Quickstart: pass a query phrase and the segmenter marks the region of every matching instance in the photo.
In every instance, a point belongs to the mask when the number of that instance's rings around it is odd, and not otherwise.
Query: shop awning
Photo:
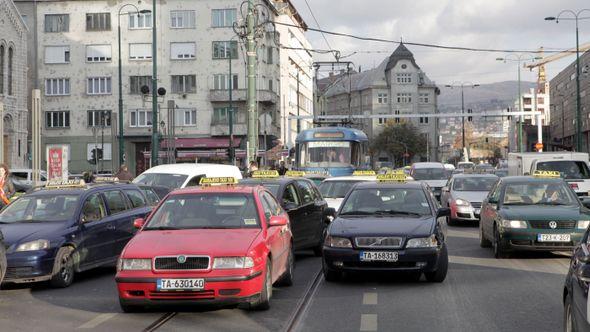
[[[178,149],[193,149],[197,148],[204,149],[210,149],[229,148],[229,138],[219,137],[205,137],[203,138],[175,138],[175,147]],[[233,137],[233,147],[239,147],[242,138]],[[164,139],[161,143],[161,148],[164,148],[168,147],[168,140]]]

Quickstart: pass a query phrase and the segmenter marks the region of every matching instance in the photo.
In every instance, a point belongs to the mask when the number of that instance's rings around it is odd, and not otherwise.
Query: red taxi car
[[[171,192],[158,206],[147,220],[137,219],[135,225],[142,228],[127,245],[122,253],[118,263],[116,279],[121,307],[124,312],[138,311],[142,306],[165,304],[211,303],[220,304],[240,304],[249,309],[268,309],[273,284],[291,285],[293,281],[293,267],[292,236],[287,215],[269,192],[264,187],[246,187],[230,185],[212,185]],[[223,178],[204,178],[202,184],[233,182]]]

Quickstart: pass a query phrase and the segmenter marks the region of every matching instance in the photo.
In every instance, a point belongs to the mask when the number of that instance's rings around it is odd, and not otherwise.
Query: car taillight
[[[569,183],[570,188],[574,190],[578,190],[579,188],[577,183]]]

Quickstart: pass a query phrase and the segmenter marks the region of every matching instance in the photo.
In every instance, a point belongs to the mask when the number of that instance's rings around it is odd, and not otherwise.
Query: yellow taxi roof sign
[[[377,175],[377,178],[376,178],[378,182],[406,182],[408,179],[406,175],[405,174],[395,173],[391,172],[393,173],[381,174]]]
[[[534,177],[551,178],[557,178],[561,177],[561,173],[558,171],[539,170],[535,170],[533,174]]]
[[[305,176],[306,172],[302,171],[287,171],[285,174],[285,176],[290,177],[301,177]]]
[[[50,189],[71,188],[84,188],[86,187],[86,183],[81,179],[77,180],[51,180],[46,183],[45,188]]]
[[[279,174],[277,170],[258,170],[252,172],[252,178],[275,178],[279,177]]]
[[[322,175],[329,176],[329,172],[324,170],[313,170],[309,171],[307,171],[306,170],[305,175]]]
[[[401,175],[406,176],[406,174],[404,170],[400,169],[395,169],[397,170],[390,170],[384,174],[388,174]]]
[[[119,178],[117,177],[96,177],[94,180],[95,183],[115,183],[119,182]]]
[[[233,177],[203,177],[205,178],[201,178],[199,184],[202,186],[223,185],[233,185],[237,183],[237,179]]]
[[[353,176],[374,176],[376,175],[375,171],[371,170],[357,170],[353,172]]]

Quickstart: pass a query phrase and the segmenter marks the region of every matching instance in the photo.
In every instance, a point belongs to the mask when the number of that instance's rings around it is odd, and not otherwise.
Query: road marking
[[[376,293],[364,293],[363,298],[363,305],[377,305],[378,303],[378,294]]]
[[[361,317],[360,331],[377,331],[377,315],[375,314],[362,314]]]
[[[450,229],[447,231],[447,235],[450,237],[454,237],[469,238],[478,239],[479,237],[480,236],[476,233],[467,232],[463,231],[451,230]]]
[[[104,313],[106,314],[101,314],[97,316],[91,320],[78,327],[80,329],[92,329],[112,318],[118,314],[116,313]]]
[[[534,272],[538,272],[562,275],[566,275],[569,267],[564,266],[566,265],[556,266],[546,264],[534,266],[527,266],[524,262],[516,260],[500,260],[493,258],[481,258],[458,256],[449,256],[449,262],[451,263],[480,266],[484,267],[501,268],[514,270],[518,270]],[[539,260],[534,262],[540,262]]]

